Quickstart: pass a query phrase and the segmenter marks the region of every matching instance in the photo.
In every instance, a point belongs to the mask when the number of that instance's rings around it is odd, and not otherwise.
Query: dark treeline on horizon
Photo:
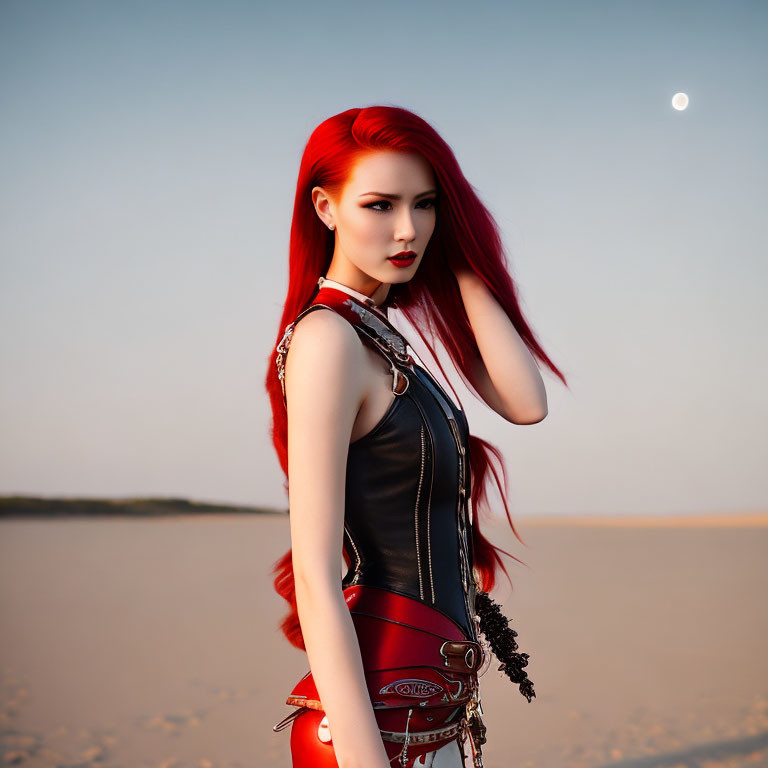
[[[188,499],[169,497],[124,498],[52,497],[22,496],[0,496],[0,518],[21,517],[67,517],[119,516],[142,517],[180,515],[215,514],[283,514],[287,510],[271,508],[192,501]]]

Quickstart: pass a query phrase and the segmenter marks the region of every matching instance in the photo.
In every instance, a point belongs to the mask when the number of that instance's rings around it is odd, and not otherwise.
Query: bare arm
[[[462,298],[481,356],[474,361],[474,372],[478,390],[487,404],[509,422],[519,424],[532,424],[543,420],[548,413],[546,393],[544,383],[533,357],[505,312],[479,276],[470,270],[460,270],[456,274]]]
[[[336,759],[340,768],[389,768],[389,763],[366,686],[360,650],[351,615],[345,603],[341,583],[341,555],[345,501],[346,459],[352,428],[365,391],[364,346],[346,320],[324,309],[307,314],[296,326],[286,360],[285,378],[288,415],[288,467],[291,541],[298,613],[312,674],[328,720]]]

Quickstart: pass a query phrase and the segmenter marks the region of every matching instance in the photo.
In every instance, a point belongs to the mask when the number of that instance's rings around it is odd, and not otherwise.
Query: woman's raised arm
[[[533,357],[506,313],[479,276],[469,269],[454,270],[468,318],[481,355],[474,360],[475,384],[479,393],[490,407],[508,421],[517,424],[533,424],[542,421],[548,414],[546,390],[541,374]]]
[[[345,504],[346,461],[352,428],[366,390],[366,360],[362,343],[348,322],[331,311],[317,310],[306,315],[295,327],[284,369],[288,418],[288,472],[291,540],[297,609],[310,667],[327,719],[339,768],[386,768],[390,765],[367,690],[358,640],[341,586],[342,547]]]

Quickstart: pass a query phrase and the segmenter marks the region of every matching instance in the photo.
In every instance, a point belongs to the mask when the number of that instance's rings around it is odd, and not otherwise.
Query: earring
[[[334,230],[335,226],[336,225],[332,223],[328,225],[330,230]]]

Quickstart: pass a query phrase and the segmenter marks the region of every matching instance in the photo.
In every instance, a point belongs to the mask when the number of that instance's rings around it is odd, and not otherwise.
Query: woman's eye
[[[391,206],[390,201],[383,200],[379,201],[366,205],[365,207],[375,210],[381,211],[386,209],[378,208],[374,206]]]
[[[381,201],[377,201],[366,205],[364,207],[374,210],[381,211],[385,211],[391,209],[391,203],[385,199]],[[428,209],[433,208],[436,203],[436,198],[430,198],[420,201],[417,205],[417,207]],[[380,206],[389,206],[387,207],[378,207]]]

